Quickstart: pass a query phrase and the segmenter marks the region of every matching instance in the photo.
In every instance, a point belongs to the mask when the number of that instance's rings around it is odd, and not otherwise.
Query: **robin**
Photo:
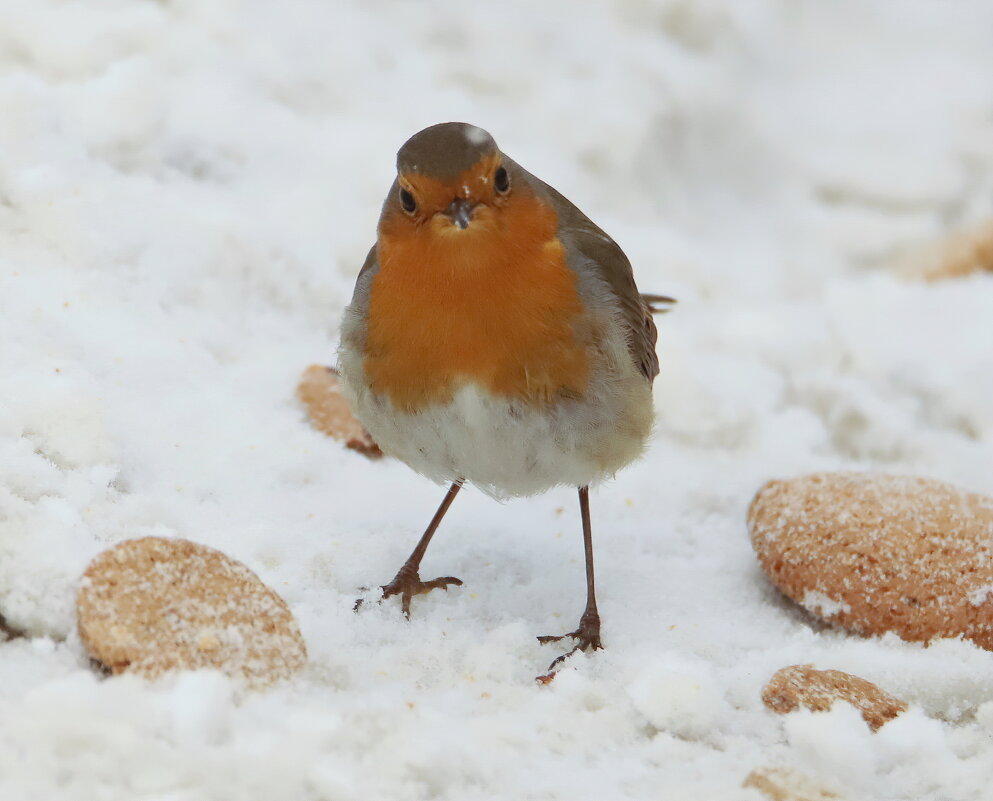
[[[553,662],[550,670],[577,650],[601,649],[600,619],[596,605],[589,486],[609,477],[643,453],[653,422],[652,383],[659,371],[653,314],[672,299],[638,294],[629,260],[615,242],[563,196],[502,153],[489,133],[470,124],[450,122],[431,126],[412,136],[398,151],[397,176],[382,207],[377,240],[365,260],[344,318],[339,356],[342,386],[357,416],[383,450],[427,477],[451,487],[407,562],[382,590],[383,599],[399,594],[404,615],[409,616],[412,596],[463,583],[451,576],[422,581],[418,569],[431,539],[465,481],[497,497],[529,496],[562,484],[578,487],[586,559],[587,601],[577,629],[565,635],[538,637],[543,644],[572,637],[576,646]]]

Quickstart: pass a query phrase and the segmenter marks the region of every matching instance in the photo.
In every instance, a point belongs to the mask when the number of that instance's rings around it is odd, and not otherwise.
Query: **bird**
[[[601,623],[596,601],[589,490],[643,454],[654,423],[652,385],[659,372],[654,314],[670,309],[673,298],[639,293],[629,260],[617,243],[559,192],[503,153],[487,130],[464,122],[445,122],[423,129],[408,139],[397,152],[397,174],[383,204],[375,240],[357,277],[352,298],[343,315],[338,360],[342,389],[356,416],[384,452],[449,489],[416,546],[390,583],[381,586],[382,600],[399,595],[403,614],[409,618],[412,597],[463,583],[453,575],[422,581],[419,568],[431,539],[466,482],[500,499],[534,495],[562,485],[578,489],[587,583],[586,604],[575,631],[537,638],[541,644],[569,640],[574,646],[551,662],[550,672],[575,652],[602,649]]]

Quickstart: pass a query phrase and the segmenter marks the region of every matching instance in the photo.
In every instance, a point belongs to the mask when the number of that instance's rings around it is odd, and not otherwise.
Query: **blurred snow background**
[[[37,799],[552,799],[757,800],[741,783],[754,767],[789,766],[854,799],[987,799],[993,782],[993,655],[953,640],[927,647],[816,630],[768,586],[750,553],[743,512],[766,478],[850,466],[922,473],[993,493],[993,279],[986,275],[929,286],[898,281],[889,268],[920,246],[993,213],[993,6],[985,2],[743,0],[461,3],[223,0],[1,0],[0,10],[0,614],[31,636],[0,644],[0,800]],[[310,430],[292,396],[297,376],[311,362],[333,362],[339,317],[373,234],[397,147],[418,128],[455,118],[487,127],[507,153],[569,196],[627,249],[642,289],[678,296],[679,310],[661,321],[658,435],[648,456],[592,496],[605,652],[579,657],[547,688],[531,681],[553,655],[533,635],[570,629],[584,604],[581,536],[573,490],[500,505],[473,491],[459,498],[426,558],[425,574],[459,574],[466,587],[417,599],[408,625],[393,604],[351,613],[356,588],[390,579],[443,494],[398,463],[371,464]],[[187,536],[246,562],[293,606],[312,653],[307,674],[264,695],[246,695],[213,673],[156,683],[95,677],[74,632],[74,582],[90,557],[114,541],[149,534]],[[916,709],[872,736],[852,709],[779,718],[764,710],[758,692],[775,669],[800,661],[856,672],[910,701]]]

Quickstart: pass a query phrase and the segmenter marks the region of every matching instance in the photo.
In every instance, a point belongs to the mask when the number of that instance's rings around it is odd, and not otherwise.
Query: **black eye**
[[[416,209],[416,202],[413,193],[402,187],[399,190],[399,199],[401,206],[406,213],[413,213]]]
[[[496,171],[494,177],[494,185],[497,192],[501,194],[504,194],[508,192],[510,188],[510,179],[507,170],[501,166]]]

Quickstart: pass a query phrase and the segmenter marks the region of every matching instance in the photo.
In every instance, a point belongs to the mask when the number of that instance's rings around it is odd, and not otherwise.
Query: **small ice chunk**
[[[807,590],[804,595],[801,605],[808,611],[823,617],[830,618],[842,612],[850,612],[852,608],[848,604],[840,601],[834,600],[824,593],[816,590]]]
[[[974,606],[979,606],[987,602],[993,593],[993,584],[989,584],[977,588],[969,593],[968,599],[970,604]]]

